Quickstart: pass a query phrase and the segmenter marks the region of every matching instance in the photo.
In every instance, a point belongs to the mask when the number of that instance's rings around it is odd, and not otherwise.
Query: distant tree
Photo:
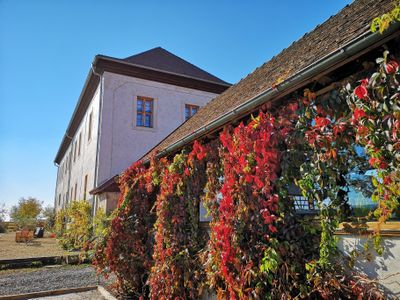
[[[42,212],[43,217],[46,218],[46,226],[48,229],[52,229],[54,227],[55,223],[55,211],[54,207],[53,207],[49,205],[44,208]]]
[[[42,210],[42,202],[32,197],[25,198],[21,197],[17,205],[13,206],[11,209],[10,216],[12,220],[18,224],[20,228],[26,227],[33,228],[35,227],[36,221],[38,216]]]
[[[4,233],[6,230],[4,224],[3,224],[7,211],[4,203],[0,203],[0,233]]]
[[[5,203],[0,203],[0,222],[3,222],[5,218],[7,213],[7,209],[6,208]]]

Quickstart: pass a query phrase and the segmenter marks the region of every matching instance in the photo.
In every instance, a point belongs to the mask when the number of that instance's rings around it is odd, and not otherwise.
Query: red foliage
[[[259,273],[259,267],[265,251],[269,246],[269,237],[276,232],[275,222],[277,218],[278,204],[279,197],[274,193],[274,182],[277,178],[280,168],[280,158],[279,143],[290,130],[290,123],[261,112],[258,117],[246,125],[242,123],[232,131],[226,128],[219,136],[223,147],[222,161],[224,168],[224,180],[221,190],[222,198],[219,204],[218,220],[211,224],[211,234],[214,238],[211,251],[212,255],[219,257],[214,260],[217,264],[218,276],[225,282],[227,293],[231,299],[251,297],[255,292],[254,281],[249,280]],[[291,104],[286,109],[292,113],[297,109],[297,104]]]
[[[154,251],[153,257],[154,261],[149,281],[151,299],[198,299],[199,284],[203,282],[203,272],[197,256],[200,249],[200,242],[198,232],[198,213],[199,195],[203,192],[205,181],[204,159],[207,154],[206,148],[196,141],[189,155],[183,154],[175,156],[174,160],[163,171],[160,189],[155,206],[157,215]]]
[[[99,272],[103,273],[107,272],[106,277],[111,273],[115,273],[117,280],[117,287],[123,293],[131,294],[137,297],[144,296],[148,293],[144,284],[149,274],[150,268],[152,264],[151,253],[152,255],[151,234],[150,229],[154,221],[154,217],[151,212],[151,208],[157,191],[153,183],[153,173],[157,173],[157,166],[154,159],[148,169],[140,162],[135,163],[122,174],[119,180],[121,195],[115,217],[112,221],[109,233],[105,238],[105,244],[97,249],[95,255],[93,262]]]
[[[368,94],[367,86],[368,84],[368,80],[366,79],[364,79],[360,81],[361,84],[354,89],[354,93],[359,99],[363,99],[367,98]]]

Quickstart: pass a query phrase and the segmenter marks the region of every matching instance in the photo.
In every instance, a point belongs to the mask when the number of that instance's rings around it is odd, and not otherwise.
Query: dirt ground
[[[60,256],[67,253],[57,244],[57,240],[54,238],[45,237],[43,238],[34,239],[32,243],[15,243],[15,232],[7,232],[9,233],[0,234],[0,260],[3,259],[24,258],[35,257],[56,256]]]

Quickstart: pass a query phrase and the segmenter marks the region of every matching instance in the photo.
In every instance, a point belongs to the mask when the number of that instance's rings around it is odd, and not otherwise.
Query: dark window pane
[[[192,117],[196,112],[197,114],[198,108],[199,107],[192,107],[192,115],[191,113]]]
[[[145,101],[145,111],[148,112],[152,112],[152,102],[150,101]]]
[[[190,118],[190,108],[186,106],[185,109],[185,118],[186,120]]]
[[[143,126],[143,115],[141,114],[137,114],[137,120],[136,125],[139,126]]]
[[[150,114],[146,114],[145,119],[145,126],[148,127],[152,127],[151,120],[151,116]]]
[[[137,111],[143,111],[143,101],[141,100],[137,100]]]

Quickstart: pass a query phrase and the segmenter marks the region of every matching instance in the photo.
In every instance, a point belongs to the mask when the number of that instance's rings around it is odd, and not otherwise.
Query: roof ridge
[[[214,82],[220,84],[225,84],[231,85],[225,81],[205,70],[199,67],[179,56],[171,52],[160,46],[156,47],[122,59],[118,58],[113,59],[141,66],[148,67],[162,71],[178,74],[209,81]]]

